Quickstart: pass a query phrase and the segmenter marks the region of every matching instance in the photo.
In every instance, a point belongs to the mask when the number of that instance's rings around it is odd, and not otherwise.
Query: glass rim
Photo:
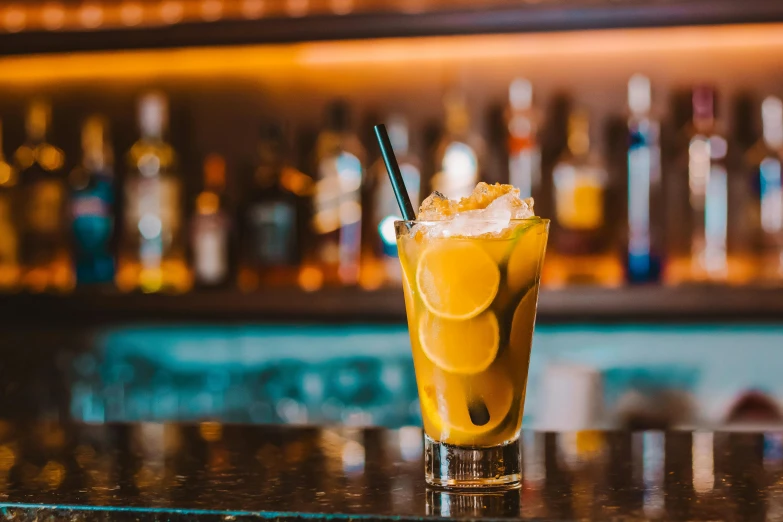
[[[439,224],[446,223],[451,220],[406,220],[400,219],[394,221],[394,225],[413,224]],[[510,223],[521,223],[531,221],[549,223],[552,221],[548,218],[543,218],[535,216],[528,218],[515,218],[507,220]],[[504,221],[506,220],[490,219],[477,219],[474,221],[485,223],[490,223]]]

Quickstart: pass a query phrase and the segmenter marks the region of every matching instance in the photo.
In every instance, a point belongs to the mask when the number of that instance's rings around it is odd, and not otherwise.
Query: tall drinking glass
[[[549,220],[537,218],[511,220],[509,227],[500,235],[448,236],[428,234],[428,228],[437,226],[436,222],[396,221],[397,241],[402,268],[406,308],[425,434],[425,471],[427,483],[435,486],[464,488],[511,487],[519,485],[521,463],[519,441],[541,270],[548,236]]]

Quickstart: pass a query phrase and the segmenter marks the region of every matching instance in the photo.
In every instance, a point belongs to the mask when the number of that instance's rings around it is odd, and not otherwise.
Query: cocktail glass
[[[548,234],[549,220],[535,218],[511,220],[504,233],[469,236],[428,234],[428,228],[438,226],[438,222],[396,221],[397,241],[402,268],[406,308],[425,435],[425,479],[432,486],[459,488],[516,487],[520,482],[521,464],[519,440],[541,271]]]

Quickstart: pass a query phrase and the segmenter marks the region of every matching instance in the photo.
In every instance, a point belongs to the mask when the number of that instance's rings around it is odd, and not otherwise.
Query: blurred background
[[[783,387],[776,377],[783,344],[783,5],[775,0],[524,0],[473,3],[456,0],[5,0],[0,3],[0,339],[0,408],[4,416],[105,421],[189,421],[406,426],[421,422],[392,224],[398,213],[372,133],[372,124],[386,122],[409,190],[417,202],[434,190],[456,198],[481,181],[511,183],[536,201],[537,214],[553,220],[543,279],[525,414],[525,426],[552,429],[778,423]]]

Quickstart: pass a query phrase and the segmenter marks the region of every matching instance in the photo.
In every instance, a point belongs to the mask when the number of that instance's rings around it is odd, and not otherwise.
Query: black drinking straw
[[[388,135],[385,125],[380,124],[373,127],[380,147],[381,152],[398,205],[402,214],[403,220],[408,221],[412,221],[416,219],[415,212],[405,187],[401,172]]]

